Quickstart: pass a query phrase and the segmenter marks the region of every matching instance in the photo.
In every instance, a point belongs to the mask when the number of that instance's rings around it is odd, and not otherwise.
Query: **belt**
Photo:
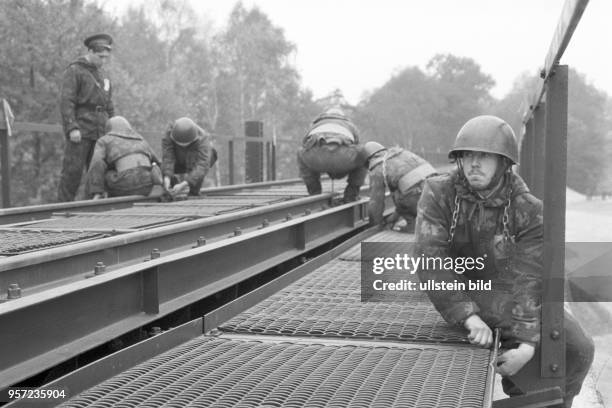
[[[428,163],[424,163],[422,164],[401,177],[398,182],[398,190],[401,194],[405,194],[408,190],[431,174],[436,173],[436,170]]]
[[[140,153],[133,153],[117,159],[114,163],[117,172],[122,172],[133,168],[140,167],[151,167],[151,162],[148,156],[144,154]]]

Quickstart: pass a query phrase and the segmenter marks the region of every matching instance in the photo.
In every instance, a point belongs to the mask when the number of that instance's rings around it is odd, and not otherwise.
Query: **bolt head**
[[[553,330],[550,335],[553,340],[558,340],[560,337],[560,332],[557,330]]]
[[[556,364],[551,364],[550,366],[550,370],[553,372],[557,372],[559,370],[559,366]]]

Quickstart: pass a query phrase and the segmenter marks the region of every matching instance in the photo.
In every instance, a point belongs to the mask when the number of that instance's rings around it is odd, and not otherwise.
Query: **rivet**
[[[557,372],[559,368],[560,367],[556,364],[551,364],[550,366],[550,370],[553,372]]]
[[[268,219],[264,219],[262,223],[262,227],[264,227],[264,228],[269,226],[269,222]]]
[[[560,332],[557,330],[553,330],[550,335],[553,340],[558,340],[560,337]]]
[[[161,327],[155,326],[153,327],[152,327],[149,333],[151,337],[157,335],[161,334],[162,332]]]
[[[242,235],[242,231],[240,227],[236,227],[234,231],[234,236],[237,236]]]
[[[94,268],[94,274],[97,275],[101,274],[105,272],[106,268],[105,264],[102,262],[97,262]]]
[[[310,208],[307,208],[305,211],[305,215],[310,215],[312,212]]]
[[[21,290],[18,284],[14,283],[13,284],[9,284],[7,292],[7,298],[10,299],[16,299],[21,297]]]
[[[159,249],[153,249],[150,255],[150,259],[156,259],[161,257],[161,253]]]
[[[201,236],[197,239],[196,244],[197,247],[205,245],[206,243],[207,242],[205,237],[203,236]]]
[[[294,217],[290,214],[292,213],[288,213],[285,219],[287,221],[294,219],[292,218]]]

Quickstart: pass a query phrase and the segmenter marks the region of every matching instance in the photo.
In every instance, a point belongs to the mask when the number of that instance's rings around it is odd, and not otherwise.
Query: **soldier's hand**
[[[169,190],[171,182],[170,177],[166,176],[163,179],[163,186],[165,190]]]
[[[188,182],[184,181],[180,183],[175,185],[172,190],[173,195],[185,195],[189,192],[189,187]]]
[[[74,129],[70,131],[69,136],[70,141],[74,143],[80,143],[82,138],[81,133],[79,129]]]
[[[482,347],[488,347],[492,344],[493,340],[493,335],[491,330],[485,322],[477,315],[470,315],[466,320],[464,324],[465,328],[469,331],[468,338],[471,344],[478,345]]]
[[[525,343],[521,343],[518,348],[509,350],[500,355],[497,359],[497,366],[496,371],[501,375],[505,377],[514,375],[534,356],[535,346]]]

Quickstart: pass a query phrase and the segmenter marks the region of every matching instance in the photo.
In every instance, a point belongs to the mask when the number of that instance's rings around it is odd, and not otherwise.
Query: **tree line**
[[[3,0],[0,5],[0,97],[8,100],[19,122],[60,123],[58,103],[63,72],[70,62],[84,52],[83,39],[93,32],[109,32],[114,38],[112,61],[108,69],[113,82],[116,113],[126,117],[138,131],[154,131],[152,145],[159,149],[159,138],[171,120],[187,115],[215,134],[242,136],[246,120],[262,120],[266,135],[299,141],[313,119],[323,108],[302,84],[297,69],[292,63],[296,48],[258,7],[247,8],[240,2],[234,6],[224,27],[214,31],[212,21],[199,19],[186,0],[158,0],[130,9],[121,17],[114,17],[94,3],[81,0]],[[482,113],[496,114],[508,120],[519,135],[523,102],[533,80],[525,75],[519,78],[512,91],[500,101],[492,97],[490,92],[496,82],[473,59],[451,55],[435,55],[424,69],[408,67],[394,74],[381,88],[370,91],[351,113],[365,140],[375,140],[388,145],[397,144],[416,151],[447,151],[461,125],[469,118]],[[612,130],[608,96],[588,84],[582,74],[572,71],[570,77],[570,133],[568,163],[568,184],[580,192],[597,191],[607,173],[604,167],[604,147]],[[63,150],[63,135],[35,134],[16,134],[12,141],[11,157],[13,206],[54,202]],[[294,155],[298,145],[280,143],[277,148],[277,172],[279,178],[297,177]],[[236,144],[236,174],[243,174],[244,148]],[[225,144],[218,144],[220,162],[228,158]],[[221,165],[221,181],[227,181],[227,166]]]

